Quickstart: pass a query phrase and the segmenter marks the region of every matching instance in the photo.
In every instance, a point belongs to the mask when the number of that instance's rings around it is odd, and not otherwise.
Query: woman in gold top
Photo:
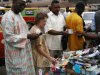
[[[54,63],[52,64],[56,63],[56,59],[50,56],[49,51],[47,48],[44,37],[44,35],[40,35],[38,39],[34,40],[32,40],[32,49],[34,62],[36,69],[36,71],[37,75],[40,75],[38,73],[39,69],[43,69],[47,70],[50,66],[51,63],[50,62]],[[44,13],[38,13],[35,19],[35,24],[30,30],[31,33],[35,33],[38,34],[42,33],[44,27],[46,22],[47,15]]]

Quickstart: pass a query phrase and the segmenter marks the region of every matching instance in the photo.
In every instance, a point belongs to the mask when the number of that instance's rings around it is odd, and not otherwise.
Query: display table
[[[82,50],[72,51],[67,52],[63,52],[62,59],[58,60],[60,61],[54,66],[57,68],[58,68],[58,70],[52,71],[50,72],[53,72],[53,75],[64,75],[68,74],[75,75],[81,75],[79,74],[86,75],[100,75],[100,66],[98,68],[97,64],[100,65],[100,49],[100,45],[92,48]],[[63,68],[60,68],[61,67]]]
[[[86,69],[82,69],[82,74],[89,75],[95,75],[100,74],[100,68],[97,67],[97,64],[96,66],[92,66],[92,67]]]

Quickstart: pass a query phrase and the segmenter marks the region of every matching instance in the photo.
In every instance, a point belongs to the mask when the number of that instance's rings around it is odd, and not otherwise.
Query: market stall
[[[67,74],[78,75],[82,74],[83,75],[100,75],[100,45],[97,46],[92,48],[81,50],[75,51],[63,52],[62,59],[58,59],[58,63],[54,66],[51,66],[51,71],[52,75],[66,75]]]

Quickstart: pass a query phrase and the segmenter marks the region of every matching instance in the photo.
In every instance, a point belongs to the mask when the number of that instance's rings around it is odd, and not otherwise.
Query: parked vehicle
[[[1,26],[0,29],[0,66],[3,66],[4,64],[4,43],[2,31]]]
[[[94,21],[95,12],[83,12],[82,16],[84,20],[85,24],[85,29],[88,29],[85,31],[91,32],[91,34],[94,34],[95,32],[95,19]],[[96,44],[95,40],[91,39],[86,39],[86,46],[85,47],[87,48],[92,47],[96,45],[95,42]]]
[[[21,12],[23,17],[24,17],[24,18],[26,22],[33,21],[35,20],[35,17],[37,13],[39,10],[38,8],[24,8],[26,9]],[[2,15],[6,13],[4,12],[7,12],[9,10],[11,9],[9,8],[3,8],[1,9],[0,10],[0,20],[1,22]]]
[[[94,31],[95,30],[95,26],[94,21],[95,12],[83,12],[82,16],[84,20],[85,24],[85,26],[86,30],[88,27],[92,28],[90,29]]]

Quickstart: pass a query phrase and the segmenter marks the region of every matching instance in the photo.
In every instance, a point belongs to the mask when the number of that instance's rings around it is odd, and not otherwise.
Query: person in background
[[[75,8],[75,12],[72,12],[66,19],[67,28],[70,29],[72,29],[73,32],[77,31],[84,32],[83,25],[83,21],[81,17],[80,16],[84,10],[85,9],[85,5],[81,2],[80,2],[76,4]],[[79,50],[83,49],[85,40],[83,36],[76,35],[74,32],[73,34],[69,35],[68,38],[68,48],[71,50]]]
[[[96,11],[94,19],[95,30],[98,36],[100,36],[100,14],[99,16],[100,12],[100,8],[98,11]],[[100,42],[99,37],[97,40],[96,38],[96,43],[97,45],[100,44]]]
[[[45,75],[45,73],[49,71],[50,69],[49,70],[51,63],[50,63],[51,61],[54,65],[56,63],[56,59],[50,56],[49,51],[45,42],[44,36],[42,35],[40,36],[39,37],[39,38],[35,40],[32,40],[32,49],[34,50],[32,50],[34,62],[35,62],[36,72],[37,75],[39,75],[38,71],[39,73],[39,69],[42,69],[43,72],[43,70],[46,71],[42,74]],[[41,12],[39,13],[38,13],[35,19],[35,24],[30,30],[31,33],[39,34],[40,33],[44,33],[42,31],[46,23],[47,17],[48,17],[47,14]]]
[[[66,10],[63,14],[65,19],[69,16],[67,15],[70,15],[71,11],[69,9],[69,5],[68,7],[67,5]]]
[[[63,28],[66,24],[65,25],[65,20],[62,14],[63,13],[58,12],[60,11],[60,8],[59,1],[52,1],[51,6],[51,10],[48,14],[48,18],[45,26],[45,33],[47,33],[46,37],[46,41],[48,48],[50,51],[51,56],[56,57],[61,57],[62,51],[61,43],[61,39],[62,35],[67,35],[67,32],[62,30],[64,29]]]
[[[100,10],[99,10],[97,11],[96,11],[94,19],[95,29],[95,33],[90,33],[86,32],[88,33],[84,32],[81,32],[77,31],[76,34],[79,35],[84,36],[90,39],[95,39],[96,41],[96,45],[95,46],[100,44],[100,24],[99,26],[100,22],[100,17],[99,13],[100,15]]]
[[[3,16],[1,22],[2,27],[3,31],[4,39],[5,43],[4,41],[5,49],[5,59],[6,67],[7,75],[36,75],[35,72],[33,61],[32,55],[32,51],[31,46],[30,39],[35,39],[39,37],[41,35],[39,34],[34,34],[29,32],[28,27],[22,16],[20,12],[23,11],[26,5],[26,4],[25,0],[13,0],[12,2],[12,6],[11,10],[7,11]]]

